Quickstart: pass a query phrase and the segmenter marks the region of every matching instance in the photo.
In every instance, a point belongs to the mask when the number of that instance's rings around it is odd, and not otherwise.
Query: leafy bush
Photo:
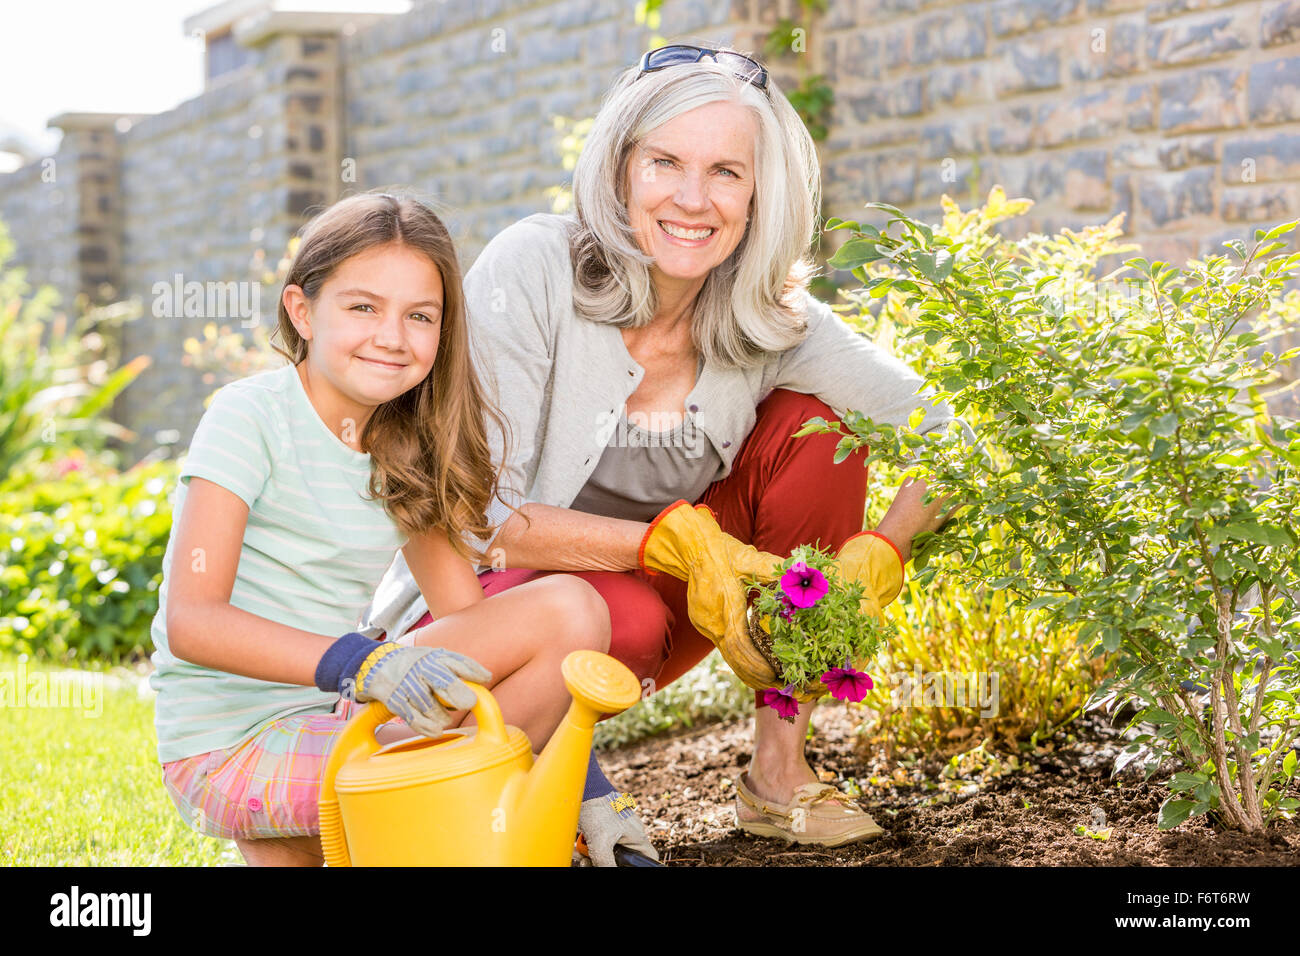
[[[937,585],[927,589],[909,579],[898,602],[886,610],[897,628],[877,664],[876,687],[861,701],[868,715],[858,729],[863,747],[884,746],[887,759],[898,749],[947,752],[979,746],[1012,752],[1050,737],[1078,717],[1104,673],[1103,659],[1091,659],[1076,645],[1076,629],[1049,627],[1039,614],[1015,607],[1004,591],[990,588]],[[988,692],[992,711],[986,714],[978,694]],[[944,686],[960,698],[944,700]]]
[[[60,661],[97,657],[115,661],[152,650],[148,629],[158,605],[157,595],[172,516],[169,494],[175,483],[177,468],[173,461],[144,462],[121,475],[79,454],[39,471],[12,474],[0,488],[0,651],[25,653]]]
[[[103,414],[119,393],[131,383],[150,362],[144,355],[118,368],[114,329],[139,313],[123,304],[90,310],[70,325],[65,315],[55,312],[56,291],[48,286],[32,292],[21,269],[3,269],[14,248],[0,222],[0,466],[6,475],[30,459],[62,455],[75,448],[91,454],[103,448],[108,438],[133,439],[132,433],[107,419]]]
[[[928,589],[911,580],[887,613],[898,629],[877,664],[876,687],[862,702],[869,710],[859,730],[864,745],[939,751],[982,745],[1013,750],[1051,735],[1077,717],[1104,673],[1104,660],[1093,660],[1076,642],[1077,626],[1049,626],[1042,612],[1016,605],[999,589],[951,577]],[[995,192],[987,204],[964,217],[947,217],[934,233],[954,239],[972,230],[988,238],[997,257],[1019,257],[1063,277],[1085,278],[1093,273],[1099,258],[1135,248],[1116,244],[1116,227],[1060,236],[1033,235],[1015,244],[988,233],[995,224],[1023,213],[1033,204],[1027,200],[1008,202]],[[845,291],[844,320],[920,372],[945,360],[946,341],[935,337],[910,335],[919,315],[901,292]],[[884,460],[875,460],[867,507],[868,527],[875,526],[870,516],[883,514],[904,477],[903,470]],[[945,682],[954,690],[962,681],[970,691],[978,678],[996,679],[996,712],[986,715],[965,691],[959,704],[934,698]],[[860,246],[852,239],[830,261],[842,268]],[[972,427],[985,419],[980,408],[966,408],[962,416]],[[982,549],[995,552],[1000,546],[998,528],[992,527]],[[920,548],[913,562],[913,572],[925,568],[931,557]],[[847,436],[840,443],[842,459],[861,442]],[[843,419],[861,429],[866,419],[851,410]],[[958,566],[953,560],[939,557],[934,562],[941,567]],[[803,433],[829,430],[821,423],[803,429]]]
[[[1300,500],[1300,422],[1270,414],[1260,394],[1300,349],[1278,356],[1266,347],[1300,321],[1300,293],[1279,294],[1300,260],[1300,254],[1276,255],[1297,223],[1257,231],[1254,248],[1227,242],[1229,252],[1181,268],[1133,257],[1124,289],[1017,254],[987,232],[987,214],[963,213],[945,196],[945,226],[939,232],[885,204],[869,204],[890,216],[886,231],[844,221],[855,237],[837,253],[837,265],[852,269],[873,297],[899,292],[916,316],[906,335],[933,345],[932,363],[920,369],[930,386],[973,424],[979,444],[974,450],[956,430],[924,436],[857,417],[845,422],[848,445],[871,444],[868,461],[884,461],[932,478],[935,494],[953,494],[968,507],[963,517],[921,546],[927,559],[946,554],[945,576],[1004,591],[1026,610],[1043,610],[1057,627],[1079,629],[1080,640],[1117,656],[1116,670],[1097,690],[1097,702],[1134,704],[1147,773],[1173,770],[1161,827],[1208,811],[1228,826],[1256,832],[1300,806],[1287,792],[1297,765],[1292,746],[1300,730],[1300,681],[1294,656],[1300,639],[1300,567],[1295,512]],[[917,583],[932,581],[940,565],[921,568]],[[989,207],[1008,205],[996,189]],[[1239,328],[1253,312],[1253,329]]]

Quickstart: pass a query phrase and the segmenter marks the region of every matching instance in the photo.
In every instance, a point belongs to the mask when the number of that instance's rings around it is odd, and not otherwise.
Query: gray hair
[[[692,324],[694,343],[707,361],[731,367],[759,365],[767,354],[792,348],[805,337],[804,292],[815,268],[808,254],[820,207],[820,169],[813,141],[799,115],[769,77],[767,94],[709,59],[693,65],[676,66],[639,76],[636,66],[622,73],[604,99],[573,174],[573,196],[576,219],[570,234],[575,313],[593,321],[635,329],[649,324],[658,306],[649,267],[654,261],[639,248],[627,211],[626,165],[634,147],[658,127],[681,114],[713,102],[730,101],[750,109],[757,118],[753,210],[746,232],[731,255],[712,270],[697,296]]]

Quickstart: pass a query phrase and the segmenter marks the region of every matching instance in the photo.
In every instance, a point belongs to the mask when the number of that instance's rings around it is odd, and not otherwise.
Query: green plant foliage
[[[1093,653],[1115,654],[1115,669],[1096,691],[1094,703],[1135,705],[1140,732],[1132,748],[1149,773],[1175,770],[1160,826],[1211,811],[1223,824],[1255,832],[1300,806],[1289,790],[1292,747],[1300,730],[1296,649],[1300,641],[1300,568],[1295,510],[1300,500],[1300,422],[1270,414],[1262,396],[1300,350],[1275,355],[1268,344],[1300,324],[1300,293],[1281,294],[1300,261],[1300,253],[1281,254],[1296,222],[1257,232],[1253,249],[1234,241],[1224,254],[1178,266],[1131,257],[1121,284],[1092,276],[1078,266],[1097,251],[1112,252],[1118,224],[1010,244],[990,232],[990,224],[1024,209],[995,189],[984,209],[964,213],[944,197],[945,222],[936,229],[882,203],[868,204],[889,216],[885,230],[850,222],[831,223],[853,234],[833,260],[863,281],[867,297],[899,296],[913,319],[902,335],[932,348],[920,370],[929,386],[974,428],[975,445],[958,429],[924,435],[857,417],[844,423],[851,446],[870,444],[869,462],[886,462],[930,479],[934,494],[954,494],[964,512],[940,533],[922,542],[917,583],[943,578],[1006,592],[1025,611],[1042,611],[1054,626],[1075,630]]]
[[[883,643],[888,641],[894,627],[887,622],[861,613],[861,607],[865,586],[859,581],[846,581],[839,577],[832,554],[809,545],[798,546],[781,565],[783,572],[799,562],[822,573],[828,585],[827,593],[810,607],[793,609],[788,619],[781,612],[787,610],[780,577],[773,584],[750,586],[749,592],[756,595],[752,608],[771,637],[772,655],[780,666],[779,678],[800,692],[825,689],[819,680],[829,669],[847,667],[872,667]]]
[[[57,661],[94,658],[115,661],[152,651],[148,628],[157,609],[163,559],[171,527],[170,491],[174,487],[177,465],[171,461],[144,462],[123,474],[84,463],[84,458],[72,457],[58,467],[78,466],[60,475],[12,473],[0,488],[0,651],[32,654]]]
[[[72,324],[54,308],[58,295],[52,287],[43,287],[32,293],[23,269],[3,268],[14,250],[5,228],[0,223],[0,465],[6,475],[32,459],[63,454],[76,447],[89,454],[103,448],[108,437],[130,440],[135,436],[103,416],[107,408],[150,362],[144,355],[115,369],[114,330],[120,323],[134,318],[139,312],[123,305],[90,310]]]

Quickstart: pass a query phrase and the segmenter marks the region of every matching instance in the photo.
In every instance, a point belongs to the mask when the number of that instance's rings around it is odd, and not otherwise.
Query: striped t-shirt
[[[209,480],[237,494],[250,508],[230,604],[265,619],[333,638],[355,629],[387,567],[406,540],[379,500],[366,500],[371,456],[352,450],[333,433],[311,405],[294,366],[285,366],[231,383],[218,391],[199,423],[181,468],[174,500],[174,520],[180,519],[190,476]],[[331,712],[338,696],[310,687],[239,676],[180,660],[169,652],[166,630],[167,594],[175,536],[165,552],[158,610],[152,624],[156,728],[160,763],[234,746],[250,737],[268,722],[288,715]],[[178,560],[195,562],[203,559],[198,555],[180,555]]]

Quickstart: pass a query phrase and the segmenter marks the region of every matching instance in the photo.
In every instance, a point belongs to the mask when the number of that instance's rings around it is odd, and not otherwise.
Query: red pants
[[[791,437],[807,419],[822,415],[829,423],[837,420],[834,411],[814,396],[777,388],[757,406],[757,423],[742,445],[729,475],[710,484],[698,501],[711,507],[723,531],[752,546],[785,557],[801,543],[834,550],[863,527],[867,479],[864,448],[856,451],[841,464],[832,463],[838,436],[816,433],[796,439]],[[657,690],[668,685],[704,658],[715,646],[690,623],[686,606],[686,583],[666,575],[646,576],[642,571],[570,571],[507,569],[480,573],[479,579],[488,597],[541,575],[572,573],[593,585],[608,604],[612,626],[610,654],[628,666],[640,681],[651,677]],[[424,627],[433,619],[427,614],[412,627]]]

